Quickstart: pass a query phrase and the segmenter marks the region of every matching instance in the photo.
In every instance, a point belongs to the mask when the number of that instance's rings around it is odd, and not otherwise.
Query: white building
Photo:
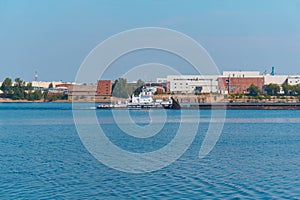
[[[292,76],[288,76],[286,81],[288,81],[286,82],[290,85],[296,85],[300,84],[300,75],[294,75]]]
[[[0,88],[0,94],[3,94],[3,92]],[[1,87],[3,82],[0,82],[0,87]]]
[[[53,87],[56,87],[56,85],[63,84],[63,82],[59,81],[47,82],[49,81],[33,81],[31,82],[33,87],[37,89],[48,89],[49,86],[52,82]]]
[[[167,78],[167,82],[171,83],[170,84],[170,92],[179,93],[186,93],[186,94],[199,92],[197,93],[217,93],[218,91],[218,75],[168,75]]]
[[[280,92],[278,93],[283,94],[284,94],[283,87],[282,89],[282,84],[285,83],[288,77],[288,75],[273,75],[267,74],[265,75],[264,76],[264,85],[275,84],[279,85],[280,87]]]
[[[224,71],[222,75],[224,77],[239,77],[239,78],[243,77],[247,78],[256,77],[264,77],[264,84],[267,85],[272,83],[273,84],[281,85],[286,81],[289,76],[287,75],[276,75],[266,74],[262,74],[258,71]],[[293,80],[292,82],[294,82]]]
[[[224,71],[222,75],[224,77],[238,77],[236,78],[249,77],[247,78],[252,77],[260,77],[262,76],[260,72],[258,71]]]
[[[159,83],[166,83],[167,82],[167,78],[157,78],[156,82]]]
[[[274,84],[276,84],[280,86],[285,82],[286,82],[286,81],[288,77],[288,75],[274,75],[266,74],[268,75],[264,75],[264,79],[265,85]]]

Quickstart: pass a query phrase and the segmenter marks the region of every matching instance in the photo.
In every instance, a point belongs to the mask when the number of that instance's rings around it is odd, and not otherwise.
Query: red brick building
[[[156,86],[156,92],[159,94],[161,94],[165,92],[165,90],[163,86]]]
[[[229,77],[231,78],[225,77],[219,77],[218,80],[218,85],[219,89],[222,93],[237,94],[241,94],[248,93],[247,90],[252,84],[256,86],[261,90],[263,89],[264,83],[264,77]]]
[[[73,84],[70,83],[64,83],[60,84],[56,84],[55,87],[56,88],[64,87],[67,88]]]
[[[110,96],[112,95],[112,81],[110,80],[98,80],[97,89],[97,95]]]

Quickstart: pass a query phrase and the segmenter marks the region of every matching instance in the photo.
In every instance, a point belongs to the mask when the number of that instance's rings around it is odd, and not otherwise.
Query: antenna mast
[[[38,79],[38,75],[37,71],[35,71],[34,80],[37,81]]]

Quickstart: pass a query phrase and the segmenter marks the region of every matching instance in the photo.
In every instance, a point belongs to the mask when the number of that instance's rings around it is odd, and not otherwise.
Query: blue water
[[[227,118],[220,138],[213,150],[203,160],[198,157],[199,150],[207,129],[210,117],[210,111],[201,111],[201,119],[192,119],[195,121],[199,120],[200,126],[195,139],[186,152],[174,163],[158,171],[138,174],[132,174],[118,171],[104,165],[94,158],[84,147],[75,128],[72,112],[72,105],[68,103],[0,103],[0,199],[138,199],[142,198],[157,199],[234,199],[245,198],[256,199],[261,198],[300,199],[300,111],[243,111],[235,110],[227,111]],[[162,147],[171,141],[178,126],[180,111],[167,110],[168,119],[162,132],[155,137],[143,139],[125,136],[114,122],[111,112],[106,110],[97,110],[96,114],[101,125],[112,142],[129,151],[138,152],[153,151]],[[146,126],[151,122],[147,111],[131,111],[132,119],[142,126]],[[90,105],[82,105],[83,109],[91,109]]]

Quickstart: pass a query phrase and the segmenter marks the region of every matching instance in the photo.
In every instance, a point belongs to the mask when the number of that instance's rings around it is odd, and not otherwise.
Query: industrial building
[[[218,86],[220,93],[225,94],[243,94],[247,93],[247,90],[252,84],[258,87],[261,91],[263,90],[264,82],[264,76],[258,71],[224,71],[222,75],[223,76],[218,77]]]
[[[292,76],[288,76],[286,80],[286,84],[287,83],[290,85],[296,85],[300,84],[300,76],[298,75],[294,75]]]
[[[97,85],[88,85],[82,84],[84,85],[73,85],[69,87],[68,92],[68,100],[71,101],[94,101],[95,99],[97,89]]]
[[[169,91],[178,94],[182,94],[203,93],[217,93],[218,91],[218,75],[169,75],[165,78],[158,78],[156,82],[161,83],[165,82],[167,86],[168,84]]]
[[[274,84],[276,84],[280,86],[284,83],[285,83],[288,77],[288,75],[274,75],[266,74],[268,75],[264,75],[264,79],[265,85]]]
[[[60,86],[64,87],[66,83],[62,83],[64,82],[59,81],[55,81],[51,82],[47,81],[33,81],[31,82],[32,84],[32,88],[33,86],[34,90],[46,90],[48,89],[50,84],[52,84],[53,88],[59,87]],[[71,85],[69,84],[73,84],[71,83],[67,83],[67,84]],[[26,82],[27,85],[29,82]]]
[[[279,94],[284,94],[283,87],[282,89],[282,84],[283,84],[287,81],[288,75],[277,75],[268,74],[264,75],[264,83],[265,85],[274,84],[278,85],[280,88]]]
[[[112,81],[110,80],[98,80],[97,87],[97,95],[106,96],[111,96],[112,94]]]
[[[221,93],[226,94],[245,94],[249,91],[246,90],[252,85],[254,85],[258,87],[261,91],[263,90],[264,82],[264,78],[262,77],[234,77],[228,78],[224,77],[220,77],[218,80],[219,88]]]
[[[258,71],[225,71],[222,73],[222,77],[238,78],[251,77],[262,77],[261,73]]]

